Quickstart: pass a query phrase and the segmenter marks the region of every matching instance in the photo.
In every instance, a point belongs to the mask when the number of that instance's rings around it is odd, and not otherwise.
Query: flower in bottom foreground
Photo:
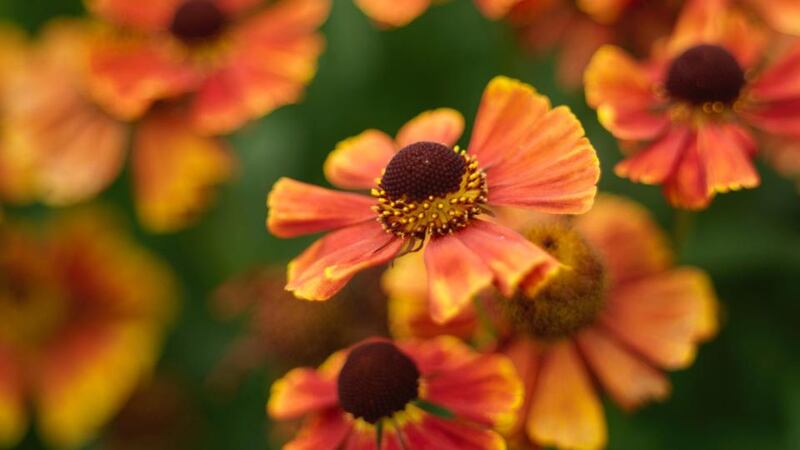
[[[423,449],[458,450],[505,449],[504,439],[493,430],[506,428],[513,423],[516,411],[522,400],[522,386],[510,361],[503,356],[478,354],[453,337],[441,337],[428,341],[402,341],[395,343],[385,340],[367,340],[331,356],[319,369],[301,368],[293,370],[273,385],[267,409],[271,417],[278,420],[307,418],[297,437],[284,446],[284,450],[334,450],[342,448],[353,449],[419,450]]]
[[[382,132],[373,129],[339,143],[325,164],[326,177],[333,183],[344,188],[371,190],[372,196],[338,192],[283,178],[276,183],[268,197],[268,228],[275,236],[288,237],[331,231],[289,264],[287,289],[300,298],[325,301],[341,289],[357,272],[386,262],[406,252],[424,251],[434,318],[443,321],[458,313],[475,293],[494,283],[507,295],[512,295],[523,276],[534,269],[545,275],[556,263],[548,254],[512,230],[486,218],[490,206],[507,205],[554,214],[580,214],[591,208],[600,171],[597,156],[577,118],[565,107],[552,108],[548,99],[523,82],[496,76],[485,89],[467,151],[455,145],[464,127],[463,117],[452,109],[440,109],[423,113],[405,125],[394,140]]]
[[[607,444],[607,432],[603,409],[597,392],[599,384],[623,409],[632,410],[650,401],[664,399],[670,392],[669,380],[662,371],[686,368],[693,362],[698,344],[714,335],[717,329],[717,301],[709,278],[702,270],[689,267],[673,267],[665,239],[644,209],[628,200],[607,196],[599,197],[593,209],[572,223],[534,218],[532,222],[516,221],[526,236],[546,249],[560,262],[560,269],[531,290],[523,282],[520,294],[510,299],[481,298],[481,308],[467,309],[451,323],[439,327],[440,333],[467,335],[465,328],[471,324],[474,339],[511,357],[525,386],[526,395],[518,420],[511,433],[511,442],[521,448],[554,447],[562,449],[601,449]],[[437,325],[428,316],[425,297],[418,294],[425,283],[424,275],[408,276],[421,271],[408,259],[385,274],[384,285],[391,297],[390,306],[392,329],[399,337],[433,336]]]

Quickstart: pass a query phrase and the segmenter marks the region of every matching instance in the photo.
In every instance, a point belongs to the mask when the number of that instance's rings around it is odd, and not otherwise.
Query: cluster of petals
[[[663,186],[664,194],[673,206],[689,209],[706,208],[716,194],[759,185],[759,176],[753,164],[754,155],[768,142],[779,147],[784,140],[800,138],[800,93],[798,89],[800,46],[792,46],[771,62],[766,63],[765,45],[768,41],[766,33],[751,23],[744,13],[732,7],[724,0],[688,1],[670,40],[654,50],[652,59],[640,63],[618,47],[604,47],[596,53],[585,75],[586,96],[590,105],[597,108],[600,121],[613,135],[625,143],[626,159],[616,166],[616,173],[633,181]],[[717,54],[729,54],[737,67],[709,66],[708,79],[719,80],[736,76],[742,77],[742,86],[732,101],[687,102],[669,92],[670,75],[680,71],[676,67],[691,52],[709,52]],[[781,158],[796,166],[797,157],[785,154],[785,148],[777,148]],[[707,94],[698,91],[697,95],[715,95],[708,87]],[[700,79],[697,86],[707,86]]]
[[[718,327],[718,304],[710,279],[702,270],[691,267],[674,267],[666,238],[644,208],[629,200],[604,194],[599,196],[591,212],[575,218],[573,226],[600,256],[606,275],[604,306],[594,321],[573,333],[559,338],[542,338],[516,328],[502,312],[502,304],[510,300],[482,296],[481,308],[469,307],[445,325],[434,322],[428,314],[424,267],[419,259],[408,258],[400,261],[385,273],[383,284],[390,299],[390,322],[393,334],[399,338],[430,338],[445,334],[471,340],[490,350],[504,354],[511,358],[525,386],[525,400],[508,438],[512,448],[526,448],[601,449],[607,445],[607,429],[598,389],[605,390],[622,409],[632,410],[650,401],[666,399],[670,392],[670,383],[663,371],[687,368],[694,360],[699,343],[713,337]],[[524,220],[514,219],[514,226],[528,227],[553,220],[522,213]]]
[[[126,237],[114,219],[98,209],[75,212],[49,224],[43,233],[24,224],[4,223],[0,229],[0,312],[4,322],[0,330],[0,448],[14,447],[25,435],[34,416],[38,435],[54,448],[75,448],[85,444],[113,417],[156,364],[164,335],[176,305],[176,292],[173,275],[161,261]]]
[[[554,214],[578,214],[589,210],[594,199],[599,173],[598,159],[579,122],[566,107],[551,108],[549,100],[524,83],[504,77],[491,80],[484,93],[466,152],[485,173],[488,190],[488,205],[508,205]],[[287,289],[304,299],[326,300],[342,288],[358,271],[392,260],[409,247],[410,241],[385,230],[378,221],[375,198],[361,194],[339,192],[284,178],[276,183],[268,197],[268,230],[280,237],[292,237],[326,231],[330,231],[289,264]],[[474,217],[462,230],[425,239],[423,252],[428,274],[432,313],[437,320],[444,321],[458,313],[475,293],[493,284],[510,296],[522,278],[532,271],[546,274],[556,264],[549,255],[512,230],[497,223],[485,215]],[[452,148],[462,133],[464,121],[460,114],[450,109],[441,109],[423,113],[402,127],[395,139],[378,130],[370,130],[340,143],[325,163],[325,174],[330,182],[345,189],[370,189],[399,150],[419,142],[433,142]]]

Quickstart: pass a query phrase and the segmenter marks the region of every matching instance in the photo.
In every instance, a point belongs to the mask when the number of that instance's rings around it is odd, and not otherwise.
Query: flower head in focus
[[[404,253],[419,251],[424,253],[434,318],[443,322],[459,312],[474,294],[493,283],[510,296],[523,276],[535,268],[544,275],[556,264],[548,254],[513,231],[485,217],[491,205],[511,205],[549,213],[574,214],[585,212],[593,203],[599,172],[597,156],[576,117],[565,107],[551,108],[549,100],[524,83],[498,76],[486,87],[467,150],[455,145],[463,129],[463,116],[449,108],[425,112],[403,126],[395,139],[373,129],[339,143],[325,163],[325,174],[332,183],[343,188],[371,190],[371,196],[333,191],[284,178],[277,182],[268,196],[268,230],[282,238],[331,231],[289,264],[287,289],[303,299],[326,300],[340,290],[358,271],[387,262]]]
[[[78,447],[94,437],[122,406],[140,382],[153,368],[159,355],[161,343],[175,306],[176,294],[172,273],[150,253],[133,243],[105,213],[90,209],[51,223],[41,236],[25,225],[5,224],[0,231],[0,311],[4,324],[0,329],[0,446],[13,446],[27,432],[30,408],[36,409],[37,431],[47,443],[60,448]]]
[[[348,448],[377,449],[499,450],[505,448],[505,442],[495,430],[511,425],[522,399],[522,386],[510,361],[503,356],[478,354],[455,338],[440,337],[429,341],[410,341],[366,340],[332,356],[318,369],[302,368],[293,370],[273,385],[267,407],[269,415],[276,420],[306,419],[296,438],[284,446],[285,450],[315,450]]]
[[[560,270],[545,283],[521,284],[521,293],[508,300],[483,296],[452,323],[438,325],[430,319],[427,309],[428,297],[423,295],[424,278],[406,276],[413,268],[398,265],[387,272],[385,286],[389,295],[392,330],[402,338],[448,334],[460,328],[461,334],[511,358],[525,384],[527,395],[518,419],[509,436],[522,448],[544,447],[594,449],[604,448],[607,441],[606,423],[597,390],[602,387],[623,409],[632,410],[650,401],[666,399],[670,391],[670,383],[662,371],[685,368],[693,362],[698,344],[714,335],[717,329],[717,301],[708,276],[701,270],[689,267],[673,267],[666,239],[644,209],[636,204],[618,197],[600,196],[591,211],[570,221],[536,218],[516,223],[526,236],[550,252],[560,263]],[[464,328],[464,323],[474,323],[471,336]],[[492,343],[485,340],[487,331],[494,337]],[[410,295],[415,286],[420,294]]]
[[[263,7],[263,0],[172,0],[143,2],[135,0],[86,0],[89,10],[107,21],[106,35],[91,47],[88,77],[92,91],[106,108],[121,117],[132,119],[140,116],[157,100],[179,97],[187,97],[189,120],[194,130],[206,134],[219,134],[231,132],[250,120],[260,117],[281,106],[298,101],[316,71],[317,59],[325,45],[318,29],[328,16],[330,0],[279,0]]]
[[[15,141],[29,168],[26,185],[28,200],[39,199],[48,205],[63,206],[91,199],[111,184],[122,172],[130,146],[130,162],[135,202],[140,219],[147,228],[161,232],[175,231],[192,224],[213,198],[213,188],[232,175],[234,161],[227,148],[219,139],[202,135],[193,129],[182,105],[163,103],[152,108],[139,119],[129,140],[129,125],[101,107],[88,85],[86,75],[90,48],[103,34],[96,26],[86,21],[60,20],[48,24],[37,41],[29,45],[23,76],[18,77],[8,98],[7,122],[13,126]]]
[[[660,185],[671,204],[679,208],[700,209],[707,207],[716,194],[757,186],[760,180],[752,161],[760,146],[755,131],[774,137],[797,138],[800,134],[800,64],[800,46],[795,45],[775,61],[765,65],[763,54],[765,35],[751,24],[743,14],[727,7],[723,0],[689,1],[674,32],[662,51],[656,51],[650,61],[641,64],[616,47],[604,47],[596,53],[584,76],[588,103],[597,109],[601,123],[617,138],[630,144],[630,151],[625,160],[616,166],[616,173],[637,182]]]

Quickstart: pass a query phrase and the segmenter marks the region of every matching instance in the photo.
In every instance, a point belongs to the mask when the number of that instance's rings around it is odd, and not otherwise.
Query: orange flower
[[[649,401],[664,399],[670,392],[669,381],[660,369],[671,370],[688,367],[694,360],[697,344],[713,336],[717,328],[717,302],[708,276],[697,268],[673,267],[666,239],[643,208],[627,200],[609,196],[600,196],[591,211],[572,222],[534,219],[524,226],[528,238],[548,249],[561,264],[561,269],[544,284],[522,285],[523,293],[513,298],[494,301],[488,296],[480,300],[481,309],[470,309],[463,313],[461,321],[469,319],[488,327],[494,334],[494,348],[512,358],[526,387],[526,398],[511,436],[524,449],[530,444],[557,448],[600,449],[606,445],[607,435],[605,420],[594,380],[623,408],[632,410]],[[406,277],[407,285],[398,293],[394,284],[387,285],[391,312],[395,303],[403,302],[403,314],[390,317],[394,329],[405,338],[421,335],[430,336],[436,324],[429,320],[424,295],[408,296],[410,289],[424,287],[425,279]],[[475,326],[472,336],[477,339],[487,332],[486,327]],[[398,266],[387,273],[387,277],[400,278],[394,271],[409,269]],[[439,333],[451,333],[452,323],[439,327]]]
[[[115,26],[91,50],[89,73],[90,86],[103,105],[120,116],[128,119],[140,116],[156,100],[190,94],[189,116],[194,129],[207,134],[218,134],[233,131],[249,120],[262,116],[280,106],[298,101],[315,72],[317,59],[324,46],[323,40],[316,30],[327,17],[330,4],[329,0],[282,0],[263,8],[259,8],[260,0],[171,0],[143,2],[132,0],[86,0],[89,9]]]
[[[759,184],[759,177],[751,161],[759,146],[754,138],[751,127],[774,136],[800,137],[800,45],[796,45],[777,61],[762,69],[761,53],[765,39],[758,29],[752,28],[743,15],[733,9],[726,9],[724,0],[689,2],[664,52],[657,52],[651,61],[641,64],[616,47],[605,47],[597,52],[586,72],[585,79],[588,103],[598,109],[599,121],[619,139],[633,142],[638,148],[616,167],[616,173],[637,182],[662,185],[668,199],[676,208],[701,209],[707,207],[716,193],[754,187]]]
[[[0,446],[12,446],[21,439],[28,427],[28,404],[37,410],[37,430],[46,441],[57,447],[78,447],[93,437],[124,403],[139,382],[154,367],[175,299],[172,274],[149,253],[121,235],[115,223],[96,211],[88,211],[54,223],[42,239],[33,235],[33,231],[21,226],[5,225],[0,232],[0,311],[4,324],[0,331]]]
[[[656,40],[668,34],[677,13],[676,2],[666,0],[645,2],[629,0],[497,0],[489,3],[502,6],[487,15],[494,18],[506,17],[518,32],[521,42],[533,52],[542,53],[557,49],[559,53],[557,63],[557,78],[566,87],[573,89],[580,87],[583,72],[595,51],[606,44],[616,43],[644,55]]]
[[[425,112],[405,125],[394,140],[380,131],[370,130],[339,143],[324,165],[329,181],[343,188],[372,189],[372,198],[359,194],[337,192],[284,178],[277,182],[268,197],[268,229],[277,236],[290,237],[332,230],[289,264],[287,289],[302,299],[326,300],[342,288],[358,271],[387,262],[402,253],[424,250],[434,317],[442,321],[458,313],[476,292],[494,283],[510,296],[525,273],[536,267],[544,273],[555,264],[547,254],[511,230],[485,218],[489,205],[512,205],[550,213],[579,214],[591,207],[599,174],[597,157],[579,122],[566,107],[551,108],[549,100],[524,83],[498,76],[486,87],[467,151],[453,146],[461,134],[464,123],[462,116],[449,108]]]
[[[76,21],[60,21],[48,25],[31,53],[22,80],[15,84],[17,94],[8,101],[13,105],[9,115],[15,126],[17,140],[23,143],[25,152],[33,167],[30,184],[34,195],[50,205],[67,205],[92,198],[108,186],[119,176],[125,161],[128,142],[127,125],[101,109],[90,94],[84,75],[86,69],[88,46],[98,37],[98,30],[88,23]],[[229,178],[232,172],[233,161],[225,145],[216,139],[200,135],[192,129],[180,106],[165,104],[153,109],[139,121],[134,133],[131,163],[137,210],[145,226],[157,231],[171,231],[187,226],[210,201],[210,188]]]
[[[277,420],[308,418],[296,438],[284,446],[284,450],[334,450],[342,448],[376,449],[499,450],[505,448],[505,441],[492,429],[510,426],[522,399],[522,386],[510,361],[501,355],[479,355],[453,337],[441,337],[430,341],[409,341],[394,343],[383,340],[367,340],[347,350],[334,354],[317,370],[306,368],[295,369],[273,385],[267,409],[271,417]]]
[[[405,0],[401,1],[389,0],[354,0],[355,4],[374,22],[381,27],[401,27],[407,25],[427,11],[429,7],[441,1],[437,0]],[[513,4],[520,0],[475,0],[476,5],[486,17],[497,18]]]

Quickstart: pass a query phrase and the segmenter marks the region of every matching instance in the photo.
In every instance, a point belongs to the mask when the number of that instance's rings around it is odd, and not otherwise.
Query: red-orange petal
[[[492,270],[468,247],[459,238],[452,236],[445,236],[432,239],[423,250],[428,279],[428,293],[430,305],[430,312],[433,320],[439,323],[445,323],[460,313],[470,302],[477,293],[491,285],[493,277]]]
[[[268,215],[267,226],[270,232],[277,236],[287,238],[340,228],[360,223],[374,220],[376,215],[372,208],[375,203],[373,199],[363,195],[340,192],[293,180],[289,178],[281,178],[274,185],[267,198]]]
[[[760,184],[760,178],[751,159],[756,151],[755,143],[749,132],[736,125],[709,125],[699,128],[697,133],[698,147],[704,161],[708,191],[721,193],[744,188],[752,188]]]
[[[671,127],[668,132],[637,152],[616,165],[615,172],[618,176],[628,178],[632,181],[647,184],[661,184],[674,173],[677,167],[677,163],[687,147],[691,146],[690,141],[694,136],[687,127]]]
[[[797,139],[800,138],[800,103],[800,99],[796,98],[786,100],[767,102],[763,104],[753,106],[741,112],[742,116],[752,125],[770,134]]]
[[[222,10],[231,15],[246,12],[247,10],[257,6],[263,2],[263,0],[215,0],[216,4]]]
[[[230,52],[224,65],[215,69],[200,87],[192,107],[193,122],[198,129],[210,134],[219,134],[231,132],[248,121],[264,115],[281,106],[297,102],[316,72],[318,58],[324,47],[324,39],[318,32],[318,28],[327,18],[330,6],[330,0],[285,0],[274,4],[249,19],[234,31]]]
[[[502,437],[494,431],[458,420],[450,420],[441,418],[428,414],[423,414],[419,420],[410,420],[402,425],[400,431],[408,449],[464,450],[503,450],[507,447]]]
[[[455,145],[463,132],[464,126],[464,118],[458,111],[448,108],[441,108],[433,110],[426,111],[418,115],[403,126],[398,132],[396,139],[398,149],[414,143],[424,141],[440,143],[450,147]]]
[[[92,13],[118,25],[145,31],[160,31],[168,27],[175,11],[182,0],[151,0],[144,2],[138,2],[127,0],[85,0],[86,6]]]
[[[339,450],[341,446],[353,429],[353,423],[340,409],[330,409],[309,419],[300,430],[297,437],[283,446],[283,450]]]
[[[563,448],[594,450],[603,448],[607,440],[607,431],[602,407],[585,366],[571,341],[561,341],[549,349],[543,360],[526,427],[528,435],[532,441],[541,445]]]
[[[95,39],[90,50],[86,81],[91,92],[97,101],[118,118],[129,120],[142,116],[155,101],[176,96],[192,89],[197,85],[199,76],[190,65],[185,63],[172,47],[153,39],[143,37],[139,38],[127,37],[105,34]]]
[[[336,147],[329,155],[324,164],[324,172],[327,179],[333,184],[342,188],[351,189],[368,189],[376,185],[376,179],[380,177],[382,171],[396,152],[395,144],[391,138],[382,131],[371,129],[339,142]]]
[[[309,300],[327,300],[335,294],[358,272],[367,268],[382,264],[394,258],[403,246],[404,241],[386,233],[377,222],[371,221],[344,228],[330,233],[317,241],[289,264],[286,289],[293,292],[297,297]]]
[[[663,190],[668,200],[673,206],[684,209],[697,210],[706,208],[711,202],[713,195],[708,189],[708,181],[704,161],[699,149],[696,134],[690,137],[686,146],[681,153],[673,173],[664,181]]]
[[[507,15],[509,12],[516,4],[521,3],[521,0],[475,0],[476,5],[485,17],[495,20],[500,19]]]
[[[663,272],[672,264],[672,253],[666,236],[647,210],[642,206],[630,200],[608,194],[602,194],[590,212],[577,218],[575,226],[598,252],[603,259],[608,279],[608,285],[611,289],[623,282]]]
[[[747,3],[758,10],[764,20],[773,28],[779,32],[796,36],[800,35],[800,4],[793,0],[748,0]]]
[[[476,220],[464,230],[455,235],[471,252],[478,256],[491,271],[495,283],[504,295],[511,296],[526,276],[532,272],[548,273],[557,267],[558,263],[543,250],[535,246],[518,233],[504,226],[484,220]]]
[[[693,362],[698,342],[713,336],[717,329],[717,301],[709,277],[699,269],[689,268],[680,268],[662,274],[644,278],[639,281],[625,284],[614,290],[602,318],[603,323],[630,347],[637,350],[658,366],[669,369],[685,368]]]
[[[754,99],[759,102],[784,100],[794,98],[800,96],[800,44],[795,44],[784,54],[776,61],[768,66],[764,71],[760,73],[756,79],[750,83],[748,94]]]
[[[23,438],[28,426],[28,414],[21,370],[12,356],[11,352],[0,346],[0,448],[12,448]]]
[[[273,419],[280,420],[297,419],[314,412],[318,412],[337,405],[338,399],[335,380],[330,377],[324,377],[317,370],[306,368],[298,368],[291,371],[272,385],[266,411]]]
[[[355,3],[369,18],[381,26],[388,27],[401,27],[406,25],[424,13],[431,4],[431,0],[407,0],[400,3],[392,0],[356,0]]]
[[[217,138],[200,135],[192,128],[183,111],[178,109],[160,109],[147,115],[140,124],[135,135],[132,163],[134,188],[137,211],[140,219],[147,228],[159,232],[171,232],[190,226],[211,203],[215,187],[228,180],[233,174],[235,160],[224,143]]]
[[[670,394],[670,384],[668,379],[659,371],[649,365],[617,342],[603,331],[595,328],[584,330],[577,338],[578,345],[590,366],[603,386],[620,406],[629,411],[651,401],[663,400]]]

